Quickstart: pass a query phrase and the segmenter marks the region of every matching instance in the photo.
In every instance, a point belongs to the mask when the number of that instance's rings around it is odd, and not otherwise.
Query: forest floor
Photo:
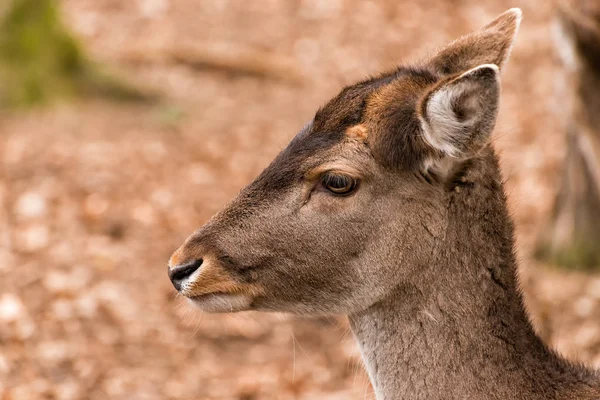
[[[259,2],[204,0],[62,0],[66,22],[80,36],[90,55],[132,81],[161,92],[166,100],[154,106],[91,100],[31,111],[0,113],[0,400],[49,399],[352,399],[373,398],[355,345],[344,318],[302,319],[293,316],[246,313],[238,315],[201,315],[176,296],[165,272],[170,253],[265,167],[322,104],[346,84],[407,59],[427,54],[456,36],[483,25],[516,2],[503,1],[379,1],[267,0]],[[561,83],[560,66],[551,47],[551,4],[523,0],[524,24],[503,79],[503,99],[495,142],[500,151],[512,213],[516,219],[522,286],[540,336],[568,357],[600,367],[600,275],[569,272],[533,262],[530,256],[533,241],[549,214],[564,153],[563,111],[554,96]]]

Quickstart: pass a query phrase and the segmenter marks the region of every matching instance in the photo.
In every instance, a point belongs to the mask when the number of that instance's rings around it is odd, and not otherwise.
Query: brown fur
[[[478,32],[461,37],[443,49],[435,56],[430,61],[434,68],[446,74],[453,74],[463,72],[483,64],[495,64],[502,68],[509,56],[516,33],[514,26],[519,24],[521,16],[520,14],[507,11]]]
[[[366,143],[367,141],[368,136],[368,132],[367,128],[363,125],[359,124],[351,127],[346,130],[345,134],[351,139],[358,140],[358,141]]]
[[[497,67],[484,69],[466,77],[478,101],[462,102],[473,94],[457,87],[448,110],[424,109],[452,117],[442,140],[460,143],[464,148],[461,158],[446,156],[426,140],[418,110],[428,99],[428,93],[481,64],[504,64],[518,25],[520,13],[511,9],[482,30],[453,43],[432,60],[416,67],[403,67],[347,88],[316,113],[315,117],[261,175],[185,243],[172,258],[172,265],[202,258],[205,262],[181,293],[193,299],[200,295],[213,297],[197,305],[209,311],[224,312],[246,310],[279,311],[313,315],[347,314],[360,347],[378,399],[591,399],[600,398],[599,374],[568,363],[543,345],[530,325],[517,284],[513,225],[508,213],[497,158],[488,141],[497,111]],[[323,175],[332,172],[347,174],[360,181],[355,191],[347,196],[334,196],[321,184]],[[460,125],[470,112],[482,117],[467,129]],[[235,290],[237,298],[218,293]]]

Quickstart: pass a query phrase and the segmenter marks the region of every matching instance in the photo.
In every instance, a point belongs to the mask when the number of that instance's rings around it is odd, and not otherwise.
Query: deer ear
[[[417,109],[425,142],[437,153],[457,158],[466,158],[480,150],[488,141],[495,124],[498,108],[500,90],[499,81],[499,67],[493,64],[485,64],[474,68],[457,77],[442,82],[433,88],[421,99]]]
[[[503,13],[490,23],[480,30],[462,37],[453,42],[444,48],[435,56],[429,62],[438,73],[445,74],[455,74],[463,72],[483,64],[494,64],[502,68],[508,58],[522,18],[522,13],[520,9],[514,8]]]

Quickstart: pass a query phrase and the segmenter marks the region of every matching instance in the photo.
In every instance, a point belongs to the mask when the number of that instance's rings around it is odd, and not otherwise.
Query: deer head
[[[434,246],[442,242],[448,218],[449,193],[454,193],[454,183],[465,170],[483,165],[490,156],[489,142],[496,118],[500,93],[499,72],[507,59],[521,18],[520,9],[510,9],[481,30],[455,40],[429,59],[413,66],[402,66],[392,71],[345,88],[315,114],[314,118],[252,183],[204,226],[188,238],[169,260],[169,277],[178,291],[207,312],[227,312],[249,310],[278,311],[309,314],[351,313],[359,311],[383,299],[394,287],[407,282],[419,282],[421,269],[429,262]]]

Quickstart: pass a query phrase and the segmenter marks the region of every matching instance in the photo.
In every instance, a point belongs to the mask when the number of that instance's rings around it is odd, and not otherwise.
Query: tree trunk
[[[536,251],[538,258],[556,264],[573,268],[587,269],[600,267],[600,4],[592,0],[572,0],[561,3],[559,10],[559,24],[560,30],[556,44],[564,64],[566,87],[566,93],[559,97],[567,113],[567,153],[562,178],[549,225],[540,238]]]
[[[105,94],[122,98],[143,99],[146,97],[140,91],[117,80],[101,71],[97,66],[86,59],[79,44],[62,23],[55,0],[10,0],[0,8],[0,83],[0,106],[25,107],[50,101],[56,98],[92,93]]]

